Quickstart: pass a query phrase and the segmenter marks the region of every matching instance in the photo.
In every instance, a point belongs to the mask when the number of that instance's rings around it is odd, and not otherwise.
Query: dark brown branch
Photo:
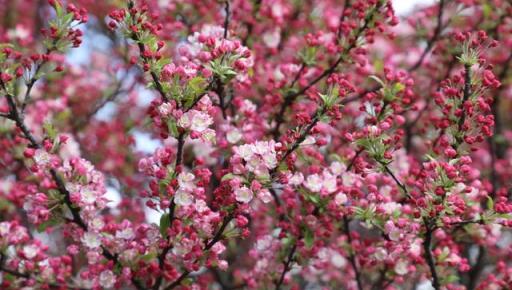
[[[440,282],[435,265],[435,260],[433,256],[431,248],[432,240],[432,236],[434,228],[434,223],[428,221],[427,218],[424,218],[424,223],[426,231],[425,236],[423,243],[423,246],[425,258],[429,267],[432,278],[432,284],[435,290],[440,290]],[[390,175],[398,186],[403,190],[406,195],[410,198],[410,196],[405,185],[398,180],[398,179],[386,164],[381,163],[386,172]]]
[[[179,166],[181,166],[183,158],[183,151],[185,134],[184,132],[180,133],[177,139],[178,140],[178,144],[176,156],[175,168],[177,168]]]
[[[88,124],[91,119],[103,108],[109,103],[115,101],[115,100],[118,96],[122,94],[130,91],[130,89],[124,90],[122,90],[122,84],[124,84],[120,81],[116,86],[113,92],[108,95],[101,100],[83,117],[77,120],[76,124],[73,126],[73,130],[77,131],[81,129]]]
[[[409,67],[409,71],[413,71],[419,68],[422,64],[427,55],[431,50],[434,46],[435,42],[437,41],[441,34],[443,28],[443,24],[442,20],[445,6],[445,0],[440,0],[438,13],[437,16],[437,24],[432,37],[428,42],[426,47],[417,62],[410,68]]]
[[[441,288],[439,277],[437,273],[436,267],[435,264],[435,260],[433,256],[431,248],[433,231],[432,227],[427,219],[428,218],[424,218],[424,222],[426,229],[425,237],[423,243],[423,247],[425,258],[429,267],[432,278],[432,285],[435,290],[440,290]]]
[[[294,242],[291,249],[290,248],[290,252],[288,253],[286,261],[283,261],[283,263],[284,267],[282,272],[281,272],[279,280],[276,281],[275,285],[275,289],[278,290],[280,289],[284,281],[285,276],[287,272],[291,269],[291,263],[293,262],[293,258],[295,253],[297,249],[297,244],[298,243]]]
[[[402,190],[407,196],[408,194],[408,193],[407,189],[404,184],[400,181],[398,179],[388,166],[382,163],[381,164],[388,175],[390,175],[395,182]]]
[[[228,33],[230,17],[230,5],[229,0],[225,0],[225,12],[224,27],[224,32],[223,36],[226,40]]]
[[[326,108],[324,107],[318,112],[316,112],[316,115],[312,121],[305,129],[301,135],[299,137],[293,144],[285,153],[281,159],[281,162],[285,160],[291,154],[295,151],[306,138],[314,127],[315,127],[319,120],[322,115],[325,114]]]
[[[168,101],[168,98],[165,92],[157,74],[153,71],[151,69],[150,74],[155,85],[156,89],[160,94],[163,101]],[[144,56],[145,48],[145,47],[140,41],[137,35],[134,33],[132,37],[137,43],[140,53],[142,59],[145,64],[149,64],[149,59]]]
[[[25,273],[23,273],[13,270],[6,268],[3,266],[5,258],[4,254],[2,253],[0,253],[0,271],[4,271],[2,272],[8,273],[19,278],[23,278],[28,279],[30,278],[30,275]]]
[[[26,90],[21,108],[21,113],[23,114],[25,110],[26,106],[30,101],[31,97],[31,92],[34,85],[37,81],[38,80],[37,75],[44,64],[46,62],[43,60],[39,63],[35,65],[34,74],[31,78],[26,85]]]
[[[23,101],[21,105],[21,115],[23,115],[25,111],[26,105],[30,102],[31,98],[31,92],[33,88],[33,87],[38,80],[38,75],[42,67],[48,62],[48,58],[42,58],[41,61],[35,64],[34,73],[26,84],[26,90]],[[46,49],[45,55],[49,56],[52,52],[56,50],[56,45],[58,41],[57,39],[54,39],[51,46]]]
[[[249,22],[246,22],[246,34],[242,40],[242,44],[247,47],[247,43],[249,39],[250,38],[254,27],[253,23]],[[259,10],[262,0],[256,0],[254,4],[253,2],[252,9],[252,15],[256,16]]]
[[[484,246],[479,246],[478,248],[479,250],[477,258],[475,263],[471,268],[468,273],[469,280],[468,281],[466,285],[468,290],[473,290],[476,288],[479,276],[483,269],[485,265],[485,262],[486,250]]]
[[[176,171],[181,164],[182,166],[184,144],[185,142],[185,132],[179,133],[178,139],[177,152],[175,166]],[[165,237],[167,241],[167,244],[158,257],[160,271],[164,271],[165,259],[168,253],[172,249],[172,244],[170,244],[170,235],[169,237]],[[174,198],[172,198],[169,205],[169,226],[172,226],[174,220],[174,216],[176,205]],[[163,276],[160,275],[155,282],[152,289],[158,290],[163,280]]]
[[[334,72],[338,66],[345,58],[345,54],[342,53],[339,57],[334,64],[333,64],[320,75],[313,80],[300,90],[297,92],[288,96],[290,98],[295,98],[305,93],[309,89],[320,81]],[[371,11],[365,18],[363,26],[358,29],[355,35],[353,40],[349,46],[344,52],[348,54],[351,50],[355,48],[357,44],[357,40],[368,27],[374,15],[375,11]]]
[[[305,68],[305,64],[303,63],[302,63],[296,75],[292,81],[290,85],[290,87],[293,87],[295,84],[299,79],[301,75]]]
[[[217,95],[219,99],[219,107],[220,107],[223,119],[227,120],[227,116],[226,112],[227,106],[225,102],[226,95],[224,86],[219,77],[214,77],[214,91]]]
[[[22,131],[23,135],[30,143],[31,147],[35,148],[39,148],[41,147],[33,136],[29,129],[26,126],[21,115],[18,111],[14,96],[9,93],[4,82],[0,80],[0,84],[6,93],[6,97],[9,108],[9,114],[8,112],[9,119],[13,120],[18,128]]]
[[[458,131],[455,139],[456,141],[453,146],[456,151],[460,145],[464,142],[464,132],[463,128],[467,115],[465,111],[464,103],[469,99],[471,94],[472,94],[471,89],[471,66],[465,63],[464,68],[464,83],[463,94],[460,106],[462,113],[461,117],[458,120],[457,125]]]
[[[348,256],[351,265],[354,271],[358,290],[363,290],[362,282],[361,278],[361,274],[358,268],[356,260],[356,257],[352,248],[352,236],[350,232],[350,222],[346,215],[344,215],[343,218],[344,229],[346,236],[347,234],[348,243],[350,247],[349,251],[349,258]]]

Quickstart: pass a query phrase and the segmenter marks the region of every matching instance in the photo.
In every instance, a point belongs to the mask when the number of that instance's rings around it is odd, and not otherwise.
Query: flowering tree
[[[211,0],[70,1],[0,0],[0,58],[0,288],[5,289],[431,289],[510,289],[512,285],[512,190],[512,162],[511,89],[512,3],[504,0],[442,0],[400,19],[389,0]],[[143,149],[141,135],[158,144],[153,153]],[[112,191],[121,197],[114,205]],[[147,216],[160,217],[152,222]]]

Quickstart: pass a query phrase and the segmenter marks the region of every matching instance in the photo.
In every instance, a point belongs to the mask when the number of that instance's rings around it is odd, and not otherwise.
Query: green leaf
[[[450,252],[448,248],[443,248],[440,255],[438,256],[437,260],[441,262],[447,260],[445,259],[449,256]]]
[[[177,137],[179,134],[176,122],[174,119],[169,119],[167,123],[167,126],[169,131],[172,135],[173,137]]]
[[[374,61],[373,68],[374,66],[374,71],[377,72],[382,72],[384,68],[384,61],[381,59],[377,59]]]
[[[222,175],[221,181],[229,180],[234,178],[236,176],[234,175],[235,174],[229,173],[227,174],[223,176]]]
[[[44,232],[47,228],[52,227],[59,225],[60,221],[60,220],[54,217],[38,225],[37,230],[40,233]]]
[[[221,81],[224,83],[226,83],[235,77],[238,74],[235,71],[230,68],[228,69],[226,69],[220,77],[221,77]]]
[[[487,2],[482,5],[482,11],[484,15],[484,18],[488,19],[491,14],[493,9],[489,3]]]
[[[313,246],[314,240],[314,235],[312,230],[308,228],[305,229],[304,242],[307,248],[311,248]]]
[[[167,58],[162,58],[160,59],[156,62],[154,66],[156,70],[160,70],[166,65],[171,63],[171,59]]]
[[[458,276],[454,274],[451,274],[449,275],[443,279],[442,284],[448,284],[457,282],[459,280]]]
[[[296,94],[296,93],[300,91],[295,87],[287,87],[282,89],[282,93],[284,96],[288,96]]]
[[[337,87],[334,87],[329,94],[319,94],[319,95],[322,100],[324,104],[327,108],[331,108],[335,103],[339,95],[339,91]]]
[[[494,202],[492,198],[493,197],[487,196],[487,201],[486,203],[487,209],[494,209]]]
[[[309,200],[316,205],[320,202],[320,197],[318,195],[314,194],[311,194],[306,196],[308,200]]]
[[[381,85],[383,87],[385,87],[385,85],[384,81],[383,81],[378,77],[374,75],[370,75],[372,76],[369,76],[369,78],[375,81]]]
[[[67,14],[63,16],[61,22],[62,20],[62,26],[66,27],[70,25],[73,20],[74,14],[72,13],[67,13]]]
[[[47,195],[50,200],[62,200],[64,199],[64,195],[61,194],[60,191],[59,191],[55,189],[51,189],[49,190]]]
[[[482,6],[482,11],[485,19],[488,19],[491,14],[493,10],[493,9],[489,3],[484,3]]]
[[[57,132],[52,123],[48,122],[46,122],[43,124],[43,128],[46,134],[51,140],[55,140],[55,139],[57,136]]]
[[[396,93],[403,91],[405,89],[405,85],[401,83],[395,83],[393,86],[393,91]]]
[[[299,59],[307,66],[311,66],[315,65],[316,61],[316,59],[317,47],[313,47],[308,47],[303,50],[299,53]]]
[[[4,272],[2,274],[3,279],[5,279],[5,281],[13,282],[14,281],[19,278],[17,278],[17,277],[11,274]]]
[[[60,149],[61,145],[59,140],[58,139],[54,139],[53,145],[50,151],[51,153],[56,154]]]
[[[167,213],[166,213],[162,215],[160,219],[160,227],[159,225],[160,232],[163,237],[166,237],[167,235],[167,230],[170,226],[170,215]]]
[[[142,260],[146,262],[148,262],[152,260],[157,256],[155,252],[151,252],[142,256],[141,257]]]
[[[203,77],[199,76],[192,78],[188,83],[188,85],[194,95],[197,95],[203,92],[204,90],[205,79]]]
[[[194,280],[193,279],[189,277],[189,278],[184,279],[181,283],[180,285],[189,286],[193,283]]]
[[[512,214],[502,213],[497,213],[496,216],[497,218],[508,219],[512,219]]]
[[[225,84],[235,77],[238,74],[229,66],[224,64],[219,60],[213,60],[215,61],[210,61],[210,64],[212,72],[221,80],[221,82]]]
[[[55,5],[54,8],[56,12],[56,17],[58,18],[62,17],[63,13],[63,10],[61,4],[57,1],[55,1]]]

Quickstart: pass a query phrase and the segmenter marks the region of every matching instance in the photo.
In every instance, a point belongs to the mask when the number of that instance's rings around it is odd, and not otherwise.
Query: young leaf
[[[167,213],[166,213],[162,215],[160,219],[160,227],[159,225],[160,232],[163,237],[166,237],[167,235],[167,230],[170,226],[170,215]]]
[[[313,246],[314,240],[314,235],[312,230],[308,228],[305,229],[304,242],[307,248],[311,248]]]

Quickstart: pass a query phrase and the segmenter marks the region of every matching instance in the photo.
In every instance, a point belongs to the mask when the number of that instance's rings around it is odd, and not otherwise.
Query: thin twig
[[[426,56],[431,50],[436,42],[439,38],[442,31],[445,27],[443,26],[448,26],[450,20],[445,24],[442,23],[442,21],[445,5],[445,0],[441,0],[439,5],[440,5],[437,17],[437,24],[432,38],[428,41],[427,45],[417,62],[410,66],[407,70],[410,73],[415,71],[420,68],[423,63]],[[347,98],[342,101],[342,104],[347,104],[354,101],[359,99],[366,94],[369,93],[378,91],[381,87],[381,85],[375,85],[375,86],[362,92],[363,93],[356,94]]]
[[[359,149],[351,160],[351,161],[347,167],[346,171],[349,172],[355,163],[356,160],[359,156],[364,150],[365,149]]]
[[[340,16],[339,25],[339,27],[337,33],[337,37],[336,42],[338,43],[341,38],[342,34],[342,25],[344,22],[346,16],[346,12],[348,8],[349,9],[351,5],[351,0],[346,0],[344,4],[342,12]]]
[[[284,267],[282,272],[281,272],[279,280],[276,281],[275,285],[275,289],[278,290],[280,289],[284,281],[285,276],[287,272],[291,269],[291,263],[293,262],[293,258],[295,253],[297,249],[297,243],[293,243],[292,248],[291,248],[289,253],[288,253],[286,261],[283,261],[283,263]]]
[[[423,243],[424,252],[425,258],[429,267],[432,278],[433,279],[432,284],[435,290],[439,290],[440,286],[439,277],[435,265],[435,260],[433,256],[431,248],[432,240],[432,234],[434,229],[433,222],[429,222],[426,217],[424,219],[424,223],[426,231],[425,236]],[[381,164],[389,176],[390,175],[395,182],[404,192],[409,198],[413,198],[409,194],[404,184],[398,180],[398,179],[395,175],[389,168],[386,164],[382,163]]]
[[[141,58],[142,58],[144,64],[149,66],[150,64],[150,59],[145,56],[145,53],[146,49],[144,45],[141,41],[137,33],[133,32],[130,37],[136,42],[139,49],[139,53]],[[160,94],[162,99],[164,102],[169,101],[169,99],[165,92],[165,91],[161,82],[157,74],[152,70],[150,70],[150,74],[157,90]],[[128,7],[130,10],[134,7],[134,3],[133,1],[129,1],[128,3]],[[136,17],[133,17],[133,21],[135,21]],[[133,23],[134,25],[137,23]]]
[[[432,37],[428,42],[423,52],[418,60],[414,65],[409,68],[409,71],[413,71],[419,68],[422,64],[428,53],[429,53],[440,36],[443,29],[443,24],[442,20],[445,6],[445,0],[440,0],[438,13],[437,16],[437,24]]]
[[[433,230],[427,218],[424,218],[424,222],[426,229],[425,237],[423,242],[423,246],[424,254],[428,264],[432,278],[432,286],[435,290],[439,290],[442,288],[441,287],[438,274],[436,268],[435,264],[435,260],[433,256],[431,247]]]
[[[38,75],[41,69],[47,61],[47,58],[43,58],[40,62],[35,64],[35,66],[34,73],[30,79],[26,84],[26,90],[23,101],[21,107],[21,115],[23,115],[25,111],[27,104],[30,102],[31,98],[31,92],[35,84],[38,80]],[[46,50],[45,54],[49,56],[55,49],[55,46],[57,42],[57,38],[52,42],[52,46]]]
[[[226,39],[228,34],[229,25],[230,17],[230,5],[229,0],[225,0],[225,12],[224,27],[224,32],[223,36],[225,40]]]
[[[0,113],[0,117],[8,119],[12,119],[11,118],[10,114],[8,114]]]
[[[376,12],[380,6],[376,6],[373,10],[368,13],[364,20],[364,24],[360,27],[355,34],[353,41],[350,44],[340,55],[336,61],[330,67],[325,70],[318,76],[297,92],[286,95],[283,103],[278,114],[276,116],[276,123],[272,131],[274,136],[279,136],[279,131],[280,127],[284,121],[284,113],[289,106],[294,102],[296,98],[304,93],[323,79],[331,75],[344,60],[346,55],[353,49],[357,46],[357,41],[362,34],[368,27],[370,23]]]
[[[206,243],[205,247],[203,248],[203,252],[206,252],[210,250],[215,244],[221,240],[225,230],[229,223],[233,218],[233,214],[228,214],[224,219],[219,229],[214,236],[210,241]],[[178,278],[166,287],[165,286],[165,290],[175,289],[174,288],[180,285],[183,280],[186,279],[191,272],[189,270],[185,270]]]
[[[343,218],[344,229],[346,236],[347,234],[348,243],[350,247],[349,252],[349,258],[348,256],[351,265],[354,271],[358,290],[363,290],[363,288],[361,278],[361,274],[358,268],[356,260],[356,257],[352,248],[352,237],[350,231],[350,222],[346,215],[344,215]]]

